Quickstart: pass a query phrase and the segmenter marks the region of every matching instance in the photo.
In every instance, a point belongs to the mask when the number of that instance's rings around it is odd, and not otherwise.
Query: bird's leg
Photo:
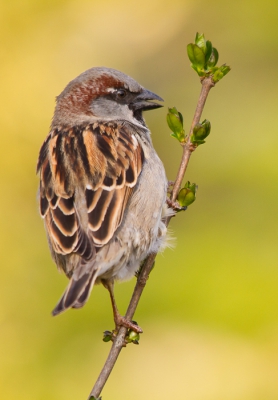
[[[172,190],[171,187],[172,189],[175,183],[175,181],[168,181],[167,189],[167,193],[171,194]]]
[[[102,282],[103,285],[109,292],[110,297],[112,306],[114,319],[116,327],[116,330],[118,330],[120,326],[123,326],[137,333],[142,333],[143,331],[134,321],[130,321],[125,318],[125,317],[121,316],[118,310],[115,299],[114,292],[114,284],[113,280],[107,280],[103,279]]]
[[[182,207],[177,201],[173,201],[169,198],[167,196],[166,202],[169,208],[171,208],[175,211],[183,211],[187,209],[187,207]],[[172,189],[175,183],[175,181],[168,181],[167,193],[170,195],[172,194]]]

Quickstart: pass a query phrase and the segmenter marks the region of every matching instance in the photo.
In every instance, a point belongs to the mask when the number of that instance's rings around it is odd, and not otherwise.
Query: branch
[[[199,98],[191,126],[187,142],[181,143],[183,147],[183,154],[171,196],[171,200],[175,202],[192,153],[196,147],[190,141],[195,125],[199,123],[206,100],[210,90],[215,84],[210,76],[201,79],[202,87]],[[121,327],[113,340],[113,344],[107,359],[101,372],[89,396],[88,400],[95,398],[97,400],[111,372],[122,349],[126,344],[125,338],[127,333],[127,328]],[[141,295],[144,289],[150,273],[153,267],[157,253],[151,253],[146,259],[142,267],[138,276],[136,285],[133,292],[125,317],[128,320],[132,320],[134,314],[138,305]],[[168,217],[165,223],[167,227],[172,217]]]
[[[194,127],[199,123],[210,89],[215,86],[215,84],[211,76],[201,79],[202,86],[200,95],[198,101],[194,116],[192,122],[189,134],[189,138],[186,142],[180,143],[183,147],[183,153],[182,158],[177,175],[173,188],[171,195],[171,200],[174,201],[176,200],[179,191],[190,159],[192,153],[196,148],[196,146],[192,145],[190,139],[192,135]]]

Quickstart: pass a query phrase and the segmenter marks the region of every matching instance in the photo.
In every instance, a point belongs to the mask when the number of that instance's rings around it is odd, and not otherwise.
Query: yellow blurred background
[[[103,65],[121,70],[164,98],[165,108],[145,114],[155,146],[166,167],[168,178],[174,179],[181,153],[178,143],[170,137],[165,118],[168,106],[177,106],[183,113],[186,127],[190,126],[200,89],[198,78],[187,60],[186,45],[194,40],[196,31],[203,32],[220,53],[220,64],[226,62],[233,69],[211,92],[203,116],[211,121],[212,132],[205,145],[201,146],[192,157],[186,179],[199,185],[197,201],[170,223],[177,241],[175,250],[167,250],[158,258],[135,317],[144,330],[139,347],[131,345],[124,349],[103,393],[103,400],[113,399],[268,400],[278,399],[278,324],[277,205],[278,201],[277,62],[278,19],[277,1],[244,0],[240,1],[128,0],[54,0],[1,0],[0,21],[1,49],[0,77],[1,83],[1,155],[0,159],[1,191],[0,368],[0,399],[43,400],[86,399],[107,355],[110,345],[102,342],[102,332],[113,327],[111,310],[107,292],[101,287],[95,287],[87,306],[78,311],[72,310],[54,319],[49,315],[67,284],[66,278],[58,273],[50,257],[43,226],[38,213],[36,197],[38,182],[35,172],[38,151],[49,129],[55,98],[69,81],[88,68]],[[115,287],[120,310],[124,312],[134,284],[134,280]]]

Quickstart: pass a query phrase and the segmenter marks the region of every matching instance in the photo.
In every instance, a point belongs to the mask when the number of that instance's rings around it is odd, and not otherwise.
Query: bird
[[[141,328],[121,316],[118,310],[114,295],[114,282],[127,280],[135,275],[144,259],[150,254],[162,250],[166,247],[167,230],[165,221],[168,211],[166,203],[168,183],[164,167],[152,144],[151,135],[141,112],[162,107],[163,98],[146,89],[129,76],[115,69],[104,67],[93,67],[82,73],[70,82],[56,99],[56,105],[49,132],[40,150],[37,165],[37,172],[40,178],[39,193],[39,210],[44,222],[51,255],[59,270],[65,273],[69,281],[67,288],[51,314],[55,316],[71,308],[78,309],[86,303],[95,284],[102,283],[110,294],[116,327],[125,326],[141,332]]]

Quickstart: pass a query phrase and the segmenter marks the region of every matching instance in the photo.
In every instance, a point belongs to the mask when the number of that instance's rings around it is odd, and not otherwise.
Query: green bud
[[[203,140],[206,136],[206,131],[205,127],[204,127],[200,124],[198,124],[194,127],[193,132],[194,138],[197,140]]]
[[[207,134],[207,137],[210,133],[211,129],[211,125],[210,121],[205,119],[202,123],[203,126],[205,126]]]
[[[167,121],[168,125],[170,129],[173,133],[171,135],[181,142],[184,141],[185,137],[185,133],[183,127],[183,117],[181,113],[175,107],[171,108],[168,108]]]
[[[205,119],[201,124],[196,124],[193,130],[193,133],[191,137],[191,143],[198,145],[205,143],[204,139],[210,134],[211,126],[211,125],[209,121]]]
[[[213,81],[216,82],[217,82],[222,79],[224,75],[223,74],[219,68],[218,68],[214,74],[213,75]]]
[[[224,77],[231,69],[230,67],[225,64],[220,67],[220,68],[223,74]]]
[[[231,69],[230,67],[224,64],[216,70],[213,74],[213,81],[216,82],[217,82],[225,76]]]
[[[195,44],[191,43],[187,46],[187,50],[188,56],[191,62],[191,66],[197,73],[201,77],[207,77],[211,76],[215,83],[221,79],[230,71],[230,67],[226,66],[225,64],[221,67],[215,67],[218,61],[219,55],[217,49],[213,47],[211,42],[205,39],[204,34],[197,33],[195,39]]]
[[[108,342],[112,340],[112,332],[108,331],[105,331],[103,334],[103,340],[104,342]]]
[[[188,181],[182,189],[180,190],[178,195],[177,198],[178,203],[183,207],[187,207],[188,206],[194,202],[196,198],[197,185],[194,183],[192,184]]]
[[[167,115],[167,120],[169,128],[174,132],[180,132],[183,128],[183,118],[182,116],[175,107],[171,108],[168,108],[169,112]]]
[[[130,331],[129,329],[128,334],[126,338],[126,341],[129,343],[139,344],[140,337],[139,333],[135,332],[131,330]]]

